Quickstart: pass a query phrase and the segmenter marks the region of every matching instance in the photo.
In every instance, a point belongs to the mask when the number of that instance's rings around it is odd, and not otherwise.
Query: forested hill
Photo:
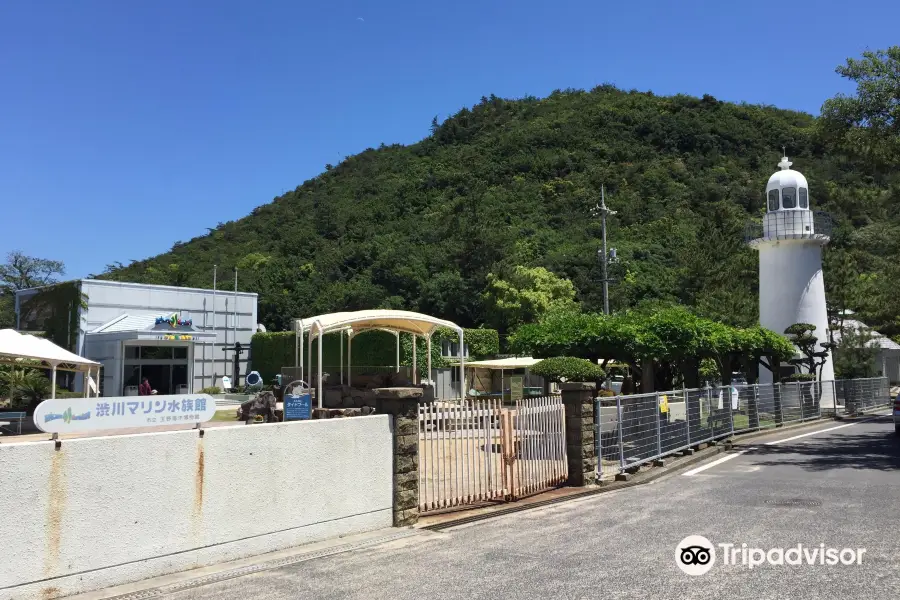
[[[503,100],[492,96],[432,127],[432,135],[411,146],[383,146],[353,156],[236,222],[225,223],[161,256],[110,269],[102,277],[164,284],[211,287],[214,263],[225,280],[237,265],[242,289],[260,293],[260,318],[267,327],[286,328],[290,318],[338,310],[384,307],[420,310],[472,327],[487,319],[482,295],[489,272],[502,276],[516,266],[543,266],[574,283],[579,301],[592,311],[600,307],[599,220],[590,216],[605,183],[608,205],[618,213],[610,219],[610,245],[618,249],[619,262],[612,269],[611,303],[614,310],[650,301],[675,302],[693,306],[699,313],[739,325],[756,321],[757,255],[742,244],[745,222],[762,215],[765,185],[786,146],[794,167],[808,177],[813,208],[830,212],[840,225],[833,247],[853,250],[840,255],[846,287],[856,291],[848,303],[881,326],[891,326],[885,303],[899,295],[893,288],[893,258],[900,242],[900,219],[894,209],[900,187],[830,154],[811,115],[768,107],[723,103],[711,97],[663,97],[602,86],[593,90],[556,92],[544,99]]]

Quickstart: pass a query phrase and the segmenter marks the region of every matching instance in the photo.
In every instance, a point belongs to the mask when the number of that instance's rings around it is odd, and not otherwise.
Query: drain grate
[[[765,501],[765,503],[772,506],[787,507],[818,507],[822,505],[822,502],[818,500],[808,499],[770,499]]]
[[[147,600],[161,598],[166,595],[223,581],[308,561],[350,551],[369,547],[412,536],[418,535],[419,531],[415,529],[404,529],[393,532],[381,537],[324,548],[316,551],[294,555],[270,561],[249,565],[244,567],[220,572],[180,582],[115,596],[107,600]]]

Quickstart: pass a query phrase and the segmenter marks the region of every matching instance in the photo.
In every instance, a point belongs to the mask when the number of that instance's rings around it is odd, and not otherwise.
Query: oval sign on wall
[[[195,424],[211,420],[216,411],[215,400],[208,394],[189,394],[185,395],[165,395],[52,399],[41,402],[34,412],[34,423],[41,431],[52,433],[89,432],[110,429],[163,426],[181,424]]]

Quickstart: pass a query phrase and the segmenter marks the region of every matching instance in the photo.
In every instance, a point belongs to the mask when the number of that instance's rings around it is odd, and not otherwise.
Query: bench
[[[4,430],[11,434],[21,435],[22,423],[26,418],[27,416],[26,412],[0,412],[0,435]],[[13,431],[13,427],[15,427],[15,432]]]

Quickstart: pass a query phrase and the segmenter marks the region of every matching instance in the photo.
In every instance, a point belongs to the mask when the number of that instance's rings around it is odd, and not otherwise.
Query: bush
[[[569,381],[594,382],[602,380],[605,376],[604,370],[598,365],[586,359],[571,357],[555,357],[545,359],[535,364],[531,369],[531,373],[555,382]]]
[[[220,388],[216,386],[206,387],[201,389],[199,393],[213,395],[222,393]]]
[[[791,375],[784,378],[783,379],[784,382],[807,382],[816,380],[816,375],[811,373],[795,373]]]
[[[602,388],[598,390],[597,397],[613,397],[616,395],[614,391],[610,389],[604,388]]]

